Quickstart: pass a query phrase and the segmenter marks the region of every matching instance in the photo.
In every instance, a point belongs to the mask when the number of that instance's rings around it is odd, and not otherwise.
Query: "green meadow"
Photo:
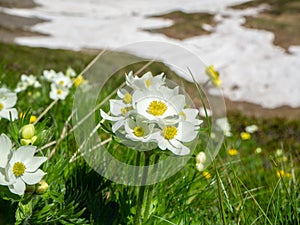
[[[73,131],[75,126],[70,119],[72,111],[75,89],[72,89],[66,99],[57,101],[35,125],[38,138],[35,144],[38,150],[38,155],[50,158],[40,167],[47,173],[43,178],[49,186],[45,193],[36,193],[37,186],[27,187],[25,195],[20,197],[11,193],[6,186],[0,186],[0,224],[88,224],[111,225],[124,224],[196,224],[220,224],[245,225],[260,224],[264,225],[287,224],[295,225],[300,223],[299,167],[300,153],[300,120],[286,120],[282,118],[260,118],[248,117],[239,112],[230,111],[227,115],[232,135],[225,137],[219,152],[212,164],[202,171],[197,170],[195,156],[205,148],[205,139],[200,137],[193,155],[181,170],[166,180],[152,185],[142,187],[117,184],[95,172],[78,152],[79,146],[74,137]],[[22,74],[32,74],[40,78],[44,70],[64,71],[70,66],[79,74],[97,55],[92,52],[79,52],[26,47],[0,43],[0,86],[14,90]],[[0,119],[0,132],[8,135],[18,148],[20,144],[19,134],[22,126],[29,123],[30,114],[39,117],[53,101],[49,97],[50,86],[45,82],[41,82],[42,88],[31,88],[18,94],[16,109],[25,114],[25,118],[11,122],[4,119]],[[119,71],[120,79],[116,83],[120,82],[125,72],[142,70],[141,74],[150,70],[154,75],[164,71],[168,79],[178,81],[177,75],[162,63],[153,63],[146,67],[140,63]],[[107,146],[108,151],[121,160],[131,163],[137,158],[143,159],[147,157],[133,150],[128,150],[117,143],[117,139],[113,138]],[[125,57],[135,57],[123,54],[119,54],[105,62],[108,68]],[[99,102],[116,89],[113,81],[111,85],[106,87],[99,97]],[[109,136],[109,124],[98,129],[96,134],[105,139]],[[245,128],[251,125],[256,125],[258,129],[245,135]],[[150,156],[150,163],[156,163],[158,153],[154,152]],[[185,88],[195,88],[195,84],[183,81]],[[170,156],[170,152],[166,151],[159,157],[163,158]],[[92,115],[99,121],[99,110]],[[204,123],[201,132],[209,132],[204,128],[208,123]],[[145,197],[141,200],[141,189]],[[145,161],[138,165],[147,165]],[[210,118],[204,118],[205,122]]]

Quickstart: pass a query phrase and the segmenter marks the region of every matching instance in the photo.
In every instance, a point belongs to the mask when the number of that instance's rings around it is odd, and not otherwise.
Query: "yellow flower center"
[[[21,162],[16,162],[13,167],[13,174],[17,177],[22,176],[24,173],[26,169],[25,165]]]
[[[124,117],[127,113],[128,112],[134,108],[131,107],[125,107],[121,108],[121,112],[123,116],[124,114]]]
[[[60,81],[59,82],[60,85],[64,85],[64,81],[62,80]]]
[[[148,78],[145,82],[146,87],[149,88],[151,84],[151,80],[149,79]]]
[[[132,102],[132,98],[131,94],[127,93],[125,94],[123,99],[125,103],[130,104]]]
[[[163,136],[166,138],[164,139],[170,140],[174,138],[176,136],[177,132],[177,128],[174,126],[168,126],[164,128],[163,131]]]
[[[153,115],[156,116],[160,116],[164,114],[167,109],[167,107],[165,103],[161,101],[153,101],[149,104],[148,108],[148,112]]]
[[[4,107],[4,106],[1,102],[0,105],[0,112]]]
[[[64,92],[60,89],[58,89],[57,92],[58,95],[60,95]]]
[[[137,126],[134,128],[134,132],[133,132],[135,136],[140,137],[142,137],[144,134],[144,130],[141,126]]]

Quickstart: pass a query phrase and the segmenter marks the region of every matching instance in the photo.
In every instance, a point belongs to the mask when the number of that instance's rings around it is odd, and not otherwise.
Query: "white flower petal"
[[[15,194],[19,195],[23,195],[25,191],[26,187],[25,183],[21,180],[23,179],[17,179],[15,183],[11,185],[8,186],[10,191]]]
[[[124,117],[122,116],[114,116],[116,117],[110,116],[101,109],[100,110],[100,114],[103,119],[113,121],[118,121],[122,119],[124,119]]]
[[[190,149],[184,145],[179,141],[175,139],[171,139],[173,140],[170,140],[167,146],[167,148],[175,154],[178,155],[186,155],[190,153]]]
[[[8,162],[8,157],[12,148],[12,144],[10,140],[5,134],[1,134],[0,139],[0,156],[1,154],[0,161],[0,167],[5,168]]]
[[[111,114],[117,116],[122,114],[121,109],[125,107],[128,107],[128,105],[127,105],[121,100],[116,100],[112,99],[114,100],[110,100],[110,110]]]
[[[125,121],[123,118],[122,120],[120,120],[115,123],[114,124],[112,127],[112,131],[115,133],[118,129],[124,125]]]
[[[33,158],[36,147],[34,146],[22,146],[16,150],[13,155],[14,157],[14,162],[21,162],[25,164],[25,165],[29,164],[30,160]]]
[[[10,109],[2,109],[0,112],[0,118],[4,118],[10,120],[10,116],[11,114],[12,121],[13,121],[18,118],[18,113],[16,109],[14,108]]]
[[[9,185],[10,184],[7,180],[5,172],[5,169],[4,168],[0,168],[0,185]]]
[[[197,135],[198,132],[196,131],[194,125],[188,122],[180,122],[177,129],[178,132],[176,136],[176,139],[183,142],[189,142],[195,139]]]
[[[42,164],[43,163],[47,160],[47,157],[33,157],[29,160],[27,160],[27,162],[25,166],[26,166],[26,172],[33,172],[37,170]]]
[[[22,177],[23,181],[27,184],[32,185],[37,183],[42,179],[45,174],[42,170],[38,169],[37,171],[33,173],[29,173],[25,172]]]
[[[17,101],[17,97],[16,93],[10,92],[6,93],[3,95],[5,96],[3,100],[4,106],[4,107],[8,109],[13,107],[13,105],[14,107]]]

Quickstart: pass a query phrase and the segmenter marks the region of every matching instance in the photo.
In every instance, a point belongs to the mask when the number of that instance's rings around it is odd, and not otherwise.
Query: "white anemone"
[[[143,116],[147,119],[153,121],[158,121],[162,120],[166,123],[171,123],[178,122],[179,114],[184,109],[185,103],[185,96],[178,94],[178,88],[172,89],[166,87],[162,87],[158,90],[139,90],[135,91],[132,97],[132,106],[136,109],[137,113]]]
[[[44,70],[43,73],[43,75],[42,75],[47,81],[52,82],[53,82],[58,75],[58,73],[57,73],[53,70]]]
[[[17,96],[16,93],[12,92],[5,88],[0,88],[0,119],[3,118],[10,120],[10,114],[13,121],[14,120],[18,118],[18,114],[16,109],[12,107],[16,105],[17,100]]]
[[[65,87],[58,85],[57,85],[54,83],[51,84],[50,98],[54,100],[58,99],[63,100],[66,98],[69,93],[69,89]]]
[[[5,178],[8,184],[8,187],[12,193],[20,195],[24,194],[26,188],[26,184],[33,185],[39,182],[45,174],[42,170],[38,169],[47,159],[46,157],[35,157],[34,154],[36,147],[32,146],[23,146],[16,150],[12,152],[11,158],[6,168],[6,174]]]
[[[142,77],[134,76],[132,71],[128,74],[126,74],[126,83],[127,85],[135,90],[145,90],[143,89],[155,90],[165,84],[165,78],[164,73],[158,74],[160,75],[153,76],[151,72],[148,72],[141,76]]]
[[[26,76],[28,75],[22,74],[21,76],[21,80],[19,81],[15,90],[15,92],[18,92],[16,93],[26,90],[29,86],[33,86],[35,88],[41,87],[41,84],[38,82],[36,77],[32,75]]]
[[[123,126],[128,115],[132,112],[133,108],[132,108],[131,104],[127,104],[122,100],[118,100],[112,99],[108,102],[110,102],[110,113],[113,115],[111,116],[106,113],[101,109],[100,112],[102,118],[106,120],[109,120],[115,122],[112,127],[112,131],[115,133],[119,128]]]
[[[166,126],[162,127],[162,130],[153,134],[153,135],[157,142],[160,149],[164,150],[168,149],[177,155],[186,155],[190,153],[190,149],[182,143],[190,142],[194,140],[197,136],[198,132],[195,129],[194,125],[188,122],[181,122],[177,124],[179,125]]]
[[[70,77],[66,76],[62,73],[60,71],[60,74],[59,72],[53,81],[56,85],[62,87],[66,88],[70,88],[72,85],[72,81]]]

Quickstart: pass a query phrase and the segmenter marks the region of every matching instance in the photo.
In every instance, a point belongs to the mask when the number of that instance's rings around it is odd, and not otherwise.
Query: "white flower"
[[[126,83],[127,85],[135,90],[143,89],[141,90],[147,89],[152,90],[156,90],[160,87],[165,84],[165,80],[164,73],[162,73],[153,77],[152,73],[150,72],[145,73],[142,77],[134,76],[132,71],[128,74],[126,74]]]
[[[128,113],[133,111],[131,104],[127,104],[125,103],[121,100],[112,99],[108,102],[110,102],[110,114],[111,112],[112,116],[110,116],[101,109],[100,112],[102,118],[106,120],[109,120],[115,122],[112,127],[112,131],[115,133],[119,128],[123,126],[125,122],[125,120],[129,114]]]
[[[12,107],[16,105],[17,100],[17,96],[16,93],[14,93],[5,88],[0,88],[0,119],[3,118],[10,120],[10,114],[13,121],[14,120],[18,118],[18,113],[16,109]]]
[[[125,140],[122,140],[123,143],[127,145],[140,151],[149,150],[153,149],[157,147],[157,144],[153,136],[153,133],[155,129],[155,124],[149,123],[149,121],[142,117],[138,116],[134,117],[135,116],[128,116],[130,117],[126,119],[124,127],[125,127]]]
[[[58,99],[63,100],[66,98],[69,93],[69,89],[65,87],[57,85],[54,83],[51,84],[50,98],[54,100]]]
[[[257,131],[258,130],[258,126],[256,125],[249,125],[251,126],[247,126],[245,129],[245,131],[249,133],[253,133]]]
[[[200,112],[196,109],[190,108],[185,108],[187,109],[183,109],[180,113],[179,111],[180,118],[181,116],[182,121],[184,121],[192,123],[195,127],[196,128],[200,128],[200,124],[204,121],[197,119],[197,117],[199,113]]]
[[[223,131],[224,135],[228,137],[232,136],[231,129],[231,127],[229,123],[227,118],[225,117],[223,118],[219,118],[216,120],[216,124],[219,129]]]
[[[5,178],[8,184],[8,188],[9,188],[11,192],[19,195],[23,195],[26,188],[26,184],[33,185],[39,182],[45,174],[41,169],[37,169],[48,159],[45,157],[35,157],[34,154],[36,147],[32,146],[24,146],[19,148],[16,151],[12,151],[12,155],[10,160],[6,168],[6,174]]]
[[[75,71],[75,70],[70,67],[68,67],[65,74],[67,75],[65,76],[71,77],[75,77],[77,75]]]
[[[54,70],[44,70],[43,73],[43,75],[42,75],[47,81],[52,82],[53,82],[58,75]],[[59,72],[59,74],[61,73],[62,75],[62,72]]]
[[[163,123],[175,123],[179,121],[179,113],[183,111],[185,104],[185,96],[178,94],[178,88],[172,89],[165,87],[160,87],[160,90],[138,90],[133,93],[132,98],[132,105],[134,109],[136,109],[137,113],[143,116],[147,119],[153,121],[163,121]]]
[[[60,74],[59,72],[55,78],[54,78],[53,82],[58,86],[66,88],[70,88],[72,85],[72,79],[71,81],[70,77],[65,76],[64,74],[60,72]]]
[[[196,129],[195,128],[192,123],[186,122],[181,122],[177,124],[179,125],[169,125],[162,127],[161,131],[154,133],[153,136],[156,140],[158,144],[158,147],[162,150],[168,149],[177,155],[186,155],[190,153],[190,149],[182,143],[190,142],[194,140],[197,136],[198,132],[194,130]]]
[[[205,110],[204,107],[200,107],[199,110],[199,112],[200,116],[205,117],[206,117],[206,113],[207,113],[208,118],[209,117],[212,116],[212,111],[210,109],[206,108],[206,112],[205,114]]]
[[[18,92],[16,93],[23,91],[27,89],[27,87],[32,86],[35,88],[41,87],[41,84],[38,82],[36,77],[32,75],[26,76],[28,75],[23,74],[22,73],[20,82],[18,82],[17,87],[15,90],[15,92]]]
[[[5,168],[8,162],[11,149],[12,149],[12,144],[10,140],[5,134],[1,134],[0,139],[0,150],[1,154],[0,161],[0,169],[3,168]],[[0,185],[1,183],[1,178],[0,180]]]

